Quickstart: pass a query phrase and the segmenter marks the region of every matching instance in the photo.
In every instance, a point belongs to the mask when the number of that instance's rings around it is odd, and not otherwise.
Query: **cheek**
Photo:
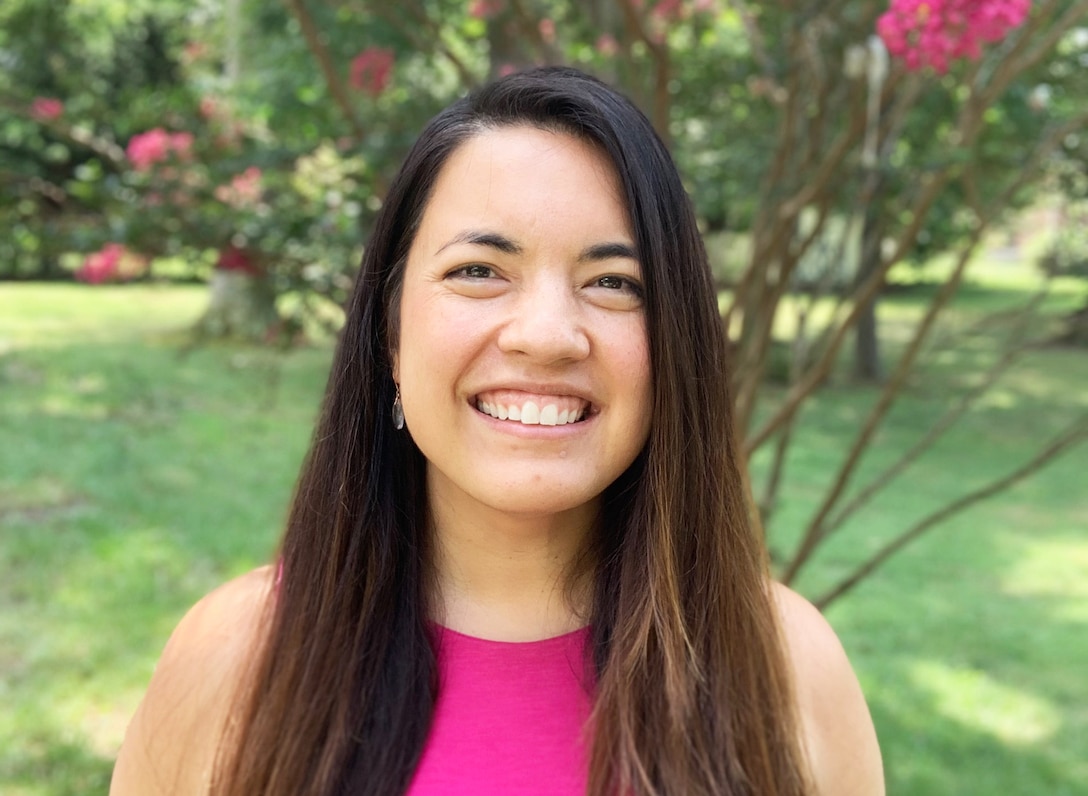
[[[449,302],[439,300],[423,301],[411,296],[405,296],[401,321],[400,345],[395,360],[397,371],[416,388],[422,386],[434,392],[457,385],[439,382],[451,377],[464,366],[473,355],[480,332],[480,318],[470,313],[459,311]]]
[[[629,398],[632,428],[639,428],[642,440],[648,435],[652,411],[653,391],[652,369],[650,360],[649,345],[644,322],[632,323],[612,338],[614,342],[606,353],[606,357],[613,365],[613,371]]]

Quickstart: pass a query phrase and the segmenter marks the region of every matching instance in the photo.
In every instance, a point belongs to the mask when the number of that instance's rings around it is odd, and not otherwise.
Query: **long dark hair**
[[[671,157],[642,113],[608,86],[571,68],[543,68],[506,77],[453,104],[427,125],[392,184],[363,258],[314,439],[299,480],[281,549],[283,580],[269,610],[268,630],[225,736],[214,794],[278,796],[403,793],[425,745],[436,692],[435,663],[428,637],[428,516],[423,457],[407,433],[395,431],[388,417],[394,396],[390,353],[397,343],[399,295],[408,251],[439,172],[454,149],[483,130],[522,125],[568,134],[593,144],[614,164],[624,195],[642,271],[653,382],[653,420],[648,443],[625,474],[607,490],[591,556],[595,582],[590,656],[597,680],[588,791],[592,794],[735,794],[798,796],[805,791],[797,718],[771,599],[763,546],[749,523],[731,417],[725,346],[714,288],[693,213]]]

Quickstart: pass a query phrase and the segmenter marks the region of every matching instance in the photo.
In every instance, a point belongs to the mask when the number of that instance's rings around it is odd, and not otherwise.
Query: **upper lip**
[[[569,396],[579,398],[588,402],[591,408],[595,408],[598,404],[592,392],[583,386],[573,384],[568,382],[552,381],[541,382],[516,380],[510,381],[495,382],[479,388],[472,393],[473,401],[482,393],[500,390],[518,391],[530,394],[564,396]]]

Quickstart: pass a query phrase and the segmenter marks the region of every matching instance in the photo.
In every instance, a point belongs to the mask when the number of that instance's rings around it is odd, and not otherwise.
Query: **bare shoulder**
[[[152,796],[156,794],[197,794],[206,792],[220,737],[241,673],[245,671],[258,641],[263,613],[272,585],[273,575],[270,567],[263,567],[228,582],[203,598],[186,614],[172,634],[157,665],[146,694],[131,721],[115,767],[110,792],[111,796]]]
[[[786,587],[776,583],[773,588],[794,679],[804,740],[817,790],[820,796],[881,796],[885,793],[881,757],[872,721],[859,684],[840,642],[833,630],[819,611],[806,600]]]

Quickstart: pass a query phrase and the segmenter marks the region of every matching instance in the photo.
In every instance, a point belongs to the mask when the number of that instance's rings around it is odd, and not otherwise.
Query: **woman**
[[[314,794],[589,793],[871,796],[883,792],[879,753],[861,692],[835,636],[811,605],[769,581],[762,545],[749,526],[731,426],[725,348],[713,286],[691,208],[668,154],[641,113],[611,89],[571,69],[548,68],[510,76],[447,108],[427,126],[393,183],[365,254],[311,450],[303,469],[281,549],[279,574],[259,569],[201,600],[177,628],[128,733],[115,773],[112,793]]]

